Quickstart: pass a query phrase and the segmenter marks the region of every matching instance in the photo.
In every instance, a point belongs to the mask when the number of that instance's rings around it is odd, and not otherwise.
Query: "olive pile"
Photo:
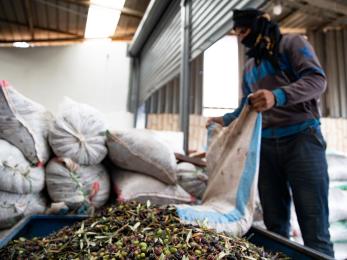
[[[0,259],[96,259],[100,260],[123,259],[146,259],[155,260],[174,259],[193,260],[202,259],[206,260],[219,259],[290,259],[281,253],[271,254],[241,238],[230,237],[224,234],[215,232],[203,227],[181,224],[173,206],[163,207],[153,207],[149,204],[139,204],[135,202],[130,202],[102,209],[96,215],[70,227],[66,227],[58,232],[47,237],[28,240],[22,238],[13,241],[6,247],[0,250]]]

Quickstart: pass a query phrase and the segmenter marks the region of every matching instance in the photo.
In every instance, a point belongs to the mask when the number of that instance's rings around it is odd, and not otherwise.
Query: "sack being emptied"
[[[248,231],[252,224],[255,207],[259,162],[261,135],[261,115],[251,110],[250,106],[245,106],[239,117],[227,127],[213,140],[207,154],[207,166],[209,177],[208,185],[203,197],[202,205],[193,206],[185,205],[176,205],[178,215],[183,223],[199,224],[204,223],[207,227],[215,229],[219,232],[223,231],[238,236],[242,236]]]

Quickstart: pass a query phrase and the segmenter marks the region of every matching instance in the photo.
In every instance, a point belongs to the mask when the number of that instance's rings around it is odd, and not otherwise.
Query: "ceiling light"
[[[22,48],[26,48],[30,47],[30,44],[26,42],[14,42],[13,45],[15,47]]]
[[[90,6],[88,12],[85,34],[85,38],[105,38],[109,37],[113,35],[116,29],[125,0],[90,0]]]
[[[279,2],[278,4],[274,5],[273,10],[273,14],[278,16],[279,15],[282,13],[282,6]]]

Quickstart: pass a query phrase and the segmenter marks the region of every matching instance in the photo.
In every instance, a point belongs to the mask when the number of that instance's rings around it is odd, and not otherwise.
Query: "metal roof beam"
[[[337,2],[332,3],[330,0],[304,0],[304,1],[312,6],[314,6],[323,9],[328,10],[332,12],[343,14],[343,15],[347,15],[347,5],[342,4]]]
[[[49,32],[58,33],[74,36],[81,37],[81,35],[56,29],[43,27],[41,26],[35,26],[35,29],[37,29]],[[1,18],[0,17],[0,22],[5,23],[11,24],[19,26],[23,26],[27,27],[28,25],[29,24],[19,22],[17,21],[13,21]]]
[[[32,7],[31,0],[25,0],[24,2],[26,17],[27,15],[28,27],[30,31],[31,37],[32,41],[35,37],[34,26],[33,20]]]
[[[76,37],[72,38],[58,38],[44,39],[40,39],[28,40],[26,41],[30,43],[47,42],[65,42],[69,41],[74,42],[79,41],[77,42],[81,42],[85,39],[82,37]],[[0,40],[0,44],[13,43],[17,41],[11,40]]]
[[[111,8],[114,9],[121,11],[122,14],[125,15],[137,18],[142,19],[143,15],[143,13],[133,9],[125,7],[124,7],[121,9]],[[65,3],[72,4],[84,7],[89,8],[90,5],[101,6],[99,7],[104,7],[104,5],[94,4],[90,3],[90,1],[89,0],[76,2],[72,0],[59,0]],[[68,8],[62,7],[61,5],[52,3],[47,1],[41,0],[35,0],[50,6],[53,6],[59,9],[63,9],[65,11],[69,12]],[[83,16],[87,16],[83,14],[84,15],[80,14]]]

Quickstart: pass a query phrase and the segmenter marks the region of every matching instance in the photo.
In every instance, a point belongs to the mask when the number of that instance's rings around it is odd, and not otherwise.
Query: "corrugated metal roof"
[[[0,0],[0,45],[10,45],[16,41],[23,41],[35,43],[35,45],[49,45],[64,44],[74,42],[79,42],[84,39],[84,35],[90,1],[88,0]],[[114,40],[123,40],[130,41],[132,38],[141,20],[150,0],[126,0],[124,7],[121,11],[121,16],[116,30],[112,38]]]
[[[124,40],[129,41],[131,41],[133,36],[134,35],[146,9],[150,1],[151,0],[127,0],[125,3],[122,14],[119,21],[117,28],[114,35],[114,39]]]
[[[83,38],[88,11],[88,6],[77,3],[80,1],[64,0],[14,0],[8,1],[4,0],[0,0],[0,42],[27,41],[52,41],[60,39],[63,40],[78,40]]]
[[[282,28],[295,30],[296,29],[313,30],[324,29],[331,27],[347,27],[347,1],[343,0],[289,0],[285,1],[271,0],[264,5],[262,9],[272,15],[273,19],[279,22]],[[279,3],[282,5],[282,12],[279,16],[275,16],[272,12],[274,6]]]

